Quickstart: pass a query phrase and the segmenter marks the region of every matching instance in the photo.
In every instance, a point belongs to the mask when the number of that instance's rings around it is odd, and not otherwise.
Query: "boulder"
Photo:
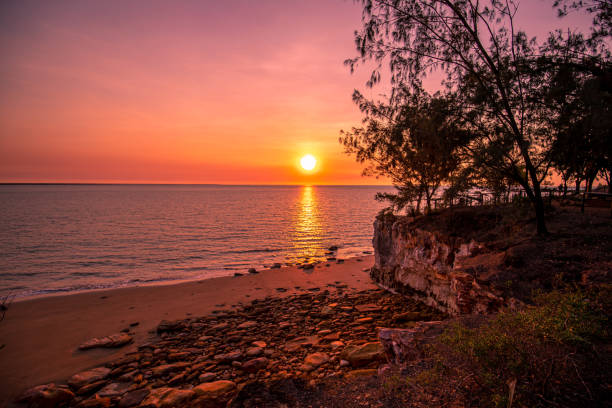
[[[155,367],[152,368],[153,375],[156,376],[161,376],[171,372],[183,369],[189,366],[189,363],[185,362],[180,362],[178,363],[170,364],[166,364]]]
[[[240,350],[236,350],[231,352],[223,354],[216,355],[214,356],[214,360],[220,363],[228,363],[233,361],[240,360],[242,357],[242,353]]]
[[[247,348],[246,355],[248,357],[255,357],[263,353],[263,348],[259,347],[252,347],[248,349]]]
[[[237,329],[249,329],[258,326],[258,323],[254,321],[247,321],[237,326]]]
[[[73,389],[77,390],[86,385],[105,379],[110,373],[111,369],[104,367],[98,367],[93,369],[84,371],[74,375],[68,379],[67,383]]]
[[[129,334],[125,333],[118,333],[107,336],[98,338],[93,338],[85,342],[77,347],[81,350],[86,350],[94,348],[114,348],[121,347],[132,342],[132,338]]]
[[[101,397],[117,397],[121,396],[127,392],[131,384],[129,383],[123,383],[110,383],[96,393]]]
[[[320,352],[316,352],[308,355],[305,358],[304,363],[311,366],[316,367],[317,367],[328,362],[330,359],[329,355],[325,353]]]
[[[41,385],[34,387],[24,392],[17,400],[17,402],[26,403],[29,407],[44,408],[55,408],[69,403],[73,400],[75,396],[68,388],[57,386],[53,383],[48,383],[50,384]]]
[[[236,389],[236,385],[234,382],[227,380],[219,380],[219,381],[204,383],[197,386],[193,388],[193,392],[199,397],[206,399],[223,399],[228,396]]]
[[[107,397],[102,397],[95,395],[94,397],[86,400],[81,401],[77,406],[77,408],[109,408],[111,404],[111,399]]]
[[[190,390],[184,390],[165,387],[153,389],[150,393],[144,400],[139,407],[144,408],[166,408],[183,407],[187,401],[191,400],[195,395],[194,391]]]
[[[309,347],[316,346],[319,342],[319,337],[315,335],[312,336],[299,337],[291,340],[284,345],[284,349],[288,352],[291,353],[296,351],[303,347]]]
[[[198,378],[201,384],[202,383],[210,382],[216,378],[216,374],[212,372],[208,372],[201,374]]]
[[[380,342],[372,342],[359,345],[351,345],[346,347],[341,354],[341,358],[348,361],[352,367],[362,367],[377,361],[381,361],[384,357],[384,349]]]
[[[248,373],[254,373],[266,367],[268,363],[268,359],[265,357],[261,357],[246,361],[242,366],[241,365],[242,370]]]
[[[150,390],[145,388],[132,391],[125,394],[121,399],[119,403],[119,408],[127,408],[135,406],[141,403],[144,399],[150,392]]]

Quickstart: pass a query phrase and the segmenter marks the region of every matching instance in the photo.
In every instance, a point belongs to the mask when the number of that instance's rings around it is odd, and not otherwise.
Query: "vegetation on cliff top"
[[[364,126],[343,132],[340,139],[348,153],[355,155],[358,161],[371,164],[365,171],[390,177],[398,189],[398,194],[382,196],[399,208],[426,199],[427,207],[440,185],[451,186],[446,192],[449,196],[479,185],[499,194],[519,185],[533,205],[538,234],[547,233],[541,185],[554,167],[565,180],[586,180],[589,188],[599,173],[608,179],[612,168],[611,118],[612,64],[609,49],[611,15],[609,2],[555,1],[561,16],[574,9],[590,12],[594,16],[592,32],[588,33],[559,29],[550,33],[544,41],[539,41],[517,28],[518,2],[494,0],[485,1],[417,0],[363,0],[363,27],[355,36],[359,56],[346,62],[353,69],[360,63],[376,63],[368,85],[381,81],[382,65],[388,63],[392,92],[385,101],[370,101],[356,91],[353,98],[364,114]],[[422,89],[423,80],[433,75],[444,77],[439,90],[433,97]]]

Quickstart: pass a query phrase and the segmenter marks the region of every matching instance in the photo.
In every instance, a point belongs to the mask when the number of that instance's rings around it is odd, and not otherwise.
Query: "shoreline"
[[[282,264],[280,268],[263,267],[254,274],[249,273],[247,268],[239,270],[232,270],[231,274],[225,275],[207,277],[189,278],[163,279],[141,282],[128,283],[118,286],[114,286],[94,288],[87,288],[71,290],[64,290],[60,289],[56,290],[49,289],[49,292],[45,292],[36,294],[31,294],[23,296],[15,295],[12,299],[11,304],[19,302],[40,299],[48,297],[67,296],[85,293],[142,287],[163,286],[179,285],[180,284],[205,281],[213,279],[226,278],[235,278],[273,271],[279,271],[288,268],[299,268],[300,263],[291,265]],[[373,255],[373,250],[361,251],[361,253],[356,255],[346,256],[338,259],[345,261],[357,258],[365,258]],[[338,261],[313,260],[312,264],[316,267],[323,266],[326,264],[335,265]],[[7,298],[11,298],[10,293],[7,293]],[[239,276],[235,275],[238,272]]]
[[[9,307],[4,321],[0,322],[0,344],[5,345],[0,350],[0,372],[4,373],[0,388],[0,404],[8,403],[28,387],[51,382],[60,382],[76,372],[93,367],[135,350],[150,337],[149,331],[155,328],[161,320],[174,320],[210,314],[213,310],[228,309],[253,300],[269,297],[282,297],[302,293],[310,288],[325,289],[331,284],[340,282],[347,286],[347,292],[376,288],[365,269],[373,265],[373,255],[345,259],[344,263],[331,263],[327,268],[323,262],[310,270],[299,269],[295,266],[262,270],[257,274],[247,274],[237,277],[229,276],[160,285],[148,285],[37,296],[33,298],[20,298]],[[116,333],[134,323],[139,323],[134,329],[134,342],[120,349],[97,349],[86,351],[77,351],[78,345],[89,339]]]

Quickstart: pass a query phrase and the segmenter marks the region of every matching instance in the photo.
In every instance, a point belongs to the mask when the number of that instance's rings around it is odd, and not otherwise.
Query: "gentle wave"
[[[260,269],[278,262],[284,264],[326,260],[329,246],[339,246],[336,256],[342,258],[360,255],[371,250],[374,217],[383,205],[373,200],[376,192],[391,189],[379,187],[341,186],[222,186],[82,185],[2,185],[0,192],[0,295],[11,293],[19,297],[207,278],[228,275],[253,267]]]

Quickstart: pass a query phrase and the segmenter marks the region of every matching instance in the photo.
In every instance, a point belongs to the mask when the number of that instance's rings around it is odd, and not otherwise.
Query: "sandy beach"
[[[150,332],[162,320],[173,320],[209,314],[216,309],[229,309],[234,305],[269,296],[286,296],[317,287],[322,289],[332,283],[348,284],[348,291],[374,288],[365,269],[373,265],[373,256],[348,259],[343,263],[320,264],[308,272],[295,267],[267,270],[238,277],[226,277],[169,285],[124,288],[89,292],[59,296],[51,296],[19,301],[12,304],[0,326],[0,344],[5,345],[0,351],[0,404],[7,404],[28,387],[51,382],[62,382],[76,372],[96,366],[134,350],[151,336]],[[119,332],[134,323],[139,324],[131,329],[135,334],[133,343],[120,349],[96,349],[85,351],[76,350],[79,344],[94,337],[100,337]]]

